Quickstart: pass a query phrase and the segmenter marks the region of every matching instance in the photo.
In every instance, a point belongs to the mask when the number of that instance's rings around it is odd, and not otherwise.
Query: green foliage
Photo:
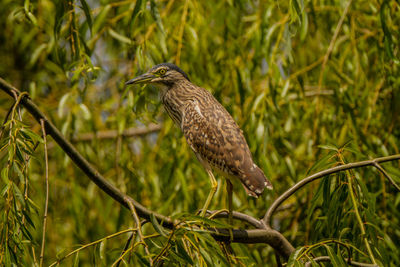
[[[33,220],[37,215],[37,208],[32,200],[28,195],[28,187],[29,183],[28,172],[28,165],[38,143],[41,142],[41,138],[33,132],[20,120],[21,115],[17,106],[21,99],[20,97],[7,115],[8,117],[2,128],[1,137],[0,150],[3,156],[3,166],[1,172],[1,198],[0,207],[3,212],[0,218],[0,261],[7,264],[21,262],[23,254],[26,249],[25,244],[29,246],[33,246],[37,245],[31,232],[36,230]]]
[[[124,89],[124,82],[157,63],[174,62],[187,72],[193,82],[211,91],[233,116],[243,130],[255,160],[273,182],[275,188],[257,200],[249,199],[239,184],[234,184],[234,209],[259,218],[279,195],[307,175],[339,164],[399,153],[400,78],[399,61],[399,1],[352,1],[346,13],[348,1],[191,1],[140,0],[136,1],[19,1],[3,0],[0,6],[0,59],[0,76],[30,95],[68,139],[76,140],[82,133],[113,130],[120,134],[125,130],[155,122],[163,125],[161,130],[142,137],[105,139],[95,138],[88,142],[76,142],[77,149],[111,182],[148,208],[166,215],[183,218],[185,223],[173,231],[165,229],[153,220],[142,227],[143,242],[130,213],[95,187],[52,140],[48,140],[50,194],[44,255],[44,264],[49,265],[60,260],[61,265],[111,265],[121,258],[126,265],[148,265],[150,258],[166,265],[262,265],[275,263],[274,250],[264,244],[232,244],[233,254],[222,244],[217,243],[206,231],[192,231],[190,225],[227,226],[224,220],[210,220],[181,214],[194,214],[206,199],[210,185],[206,174],[186,144],[183,136],[162,111],[157,91],[150,87]],[[390,266],[399,264],[400,228],[400,194],[373,166],[332,175],[312,183],[291,197],[274,217],[273,225],[297,248],[288,262],[288,266],[299,266],[317,256],[329,256],[333,264],[342,265],[347,259]],[[0,113],[5,122],[1,131],[0,148],[0,265],[38,265],[41,246],[45,200],[45,166],[40,127],[29,114],[18,108],[8,95],[0,94]],[[221,177],[220,186],[211,204],[214,209],[225,208],[226,191]],[[399,162],[382,165],[396,182],[400,183]],[[239,221],[234,227],[246,228]]]

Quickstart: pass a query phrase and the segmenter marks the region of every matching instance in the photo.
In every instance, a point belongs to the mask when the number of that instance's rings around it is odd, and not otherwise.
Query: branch
[[[350,260],[346,260],[346,264],[347,263],[352,266],[365,267],[378,267],[378,265],[365,263],[362,263]],[[312,258],[313,262],[331,262],[331,260],[329,256],[321,256],[313,259]],[[312,261],[309,261],[305,263],[305,267],[309,267],[312,266]]]
[[[45,244],[46,229],[47,223],[48,206],[49,196],[49,172],[48,159],[47,142],[46,133],[43,120],[40,120],[41,128],[43,136],[44,144],[45,164],[45,180],[46,188],[45,205],[43,219],[43,225],[42,242],[40,256],[40,265],[38,266],[42,267],[43,265],[44,256]]]
[[[162,125],[154,124],[149,124],[148,126],[144,127],[130,128],[125,130],[120,134],[119,135],[117,130],[112,130],[100,131],[93,133],[83,133],[76,136],[72,137],[72,142],[75,142],[90,141],[94,139],[114,139],[118,137],[118,136],[127,137],[131,137],[142,136],[151,133],[159,131],[162,127]]]
[[[328,61],[329,57],[333,50],[339,33],[345,18],[349,10],[352,0],[349,0],[336,27],[334,34],[330,42],[329,46],[325,55],[324,56],[318,81],[318,93],[321,89],[322,81],[327,61]],[[317,113],[319,112],[318,110],[319,102],[317,102]],[[317,98],[317,101],[319,101],[319,98]]]
[[[281,233],[273,229],[269,228],[263,229],[246,230],[238,229],[232,229],[233,237],[232,242],[241,243],[253,244],[258,243],[264,243],[268,244],[272,247],[287,261],[291,253],[295,251],[294,247],[291,244]],[[229,229],[214,229],[210,228],[208,229],[211,233],[211,234],[217,241],[230,242],[230,234]]]
[[[151,213],[165,228],[173,229],[175,224],[180,222],[174,221],[169,217],[162,215],[146,208],[136,201],[122,192],[108,181],[85,159],[48,119],[29,97],[25,96],[21,99],[21,103],[33,116],[38,121],[43,120],[45,125],[46,133],[53,137],[56,142],[66,153],[71,159],[98,187],[115,200],[125,207],[129,209],[130,203],[134,205],[138,215],[143,218],[150,221]],[[287,260],[294,249],[293,247],[282,234],[275,230],[266,227],[265,229],[254,229],[250,230],[232,229],[233,240],[230,240],[230,229],[218,229],[212,228],[208,229],[213,237],[219,241],[229,241],[241,243],[266,243],[278,251],[281,256]],[[12,97],[16,95],[20,96],[21,92],[0,78],[0,88]]]
[[[265,229],[265,227],[260,220],[258,220],[253,217],[246,214],[234,211],[232,213],[232,218],[235,219],[245,222],[257,228],[258,229]],[[215,210],[217,211],[207,211],[208,214],[210,214],[210,217],[215,218],[227,218],[230,216],[229,215],[228,211],[224,210],[225,211],[221,211]]]
[[[64,256],[59,257],[56,261],[49,265],[49,267],[52,267],[60,264],[60,262],[73,255],[80,252],[82,250],[100,243],[106,240],[108,240],[117,236],[128,233],[129,232],[136,232],[137,230],[137,228],[129,228],[131,229],[126,229],[116,233],[114,233],[101,239],[99,239],[95,241],[88,244],[83,245],[74,250],[70,252]]]
[[[273,215],[276,210],[281,204],[298,190],[307,184],[315,180],[331,174],[346,170],[362,167],[368,166],[372,166],[377,167],[376,164],[396,160],[400,160],[400,154],[377,158],[372,160],[361,161],[338,166],[325,170],[319,172],[305,178],[301,180],[290,188],[276,199],[269,208],[266,213],[263,219],[263,223],[268,227],[270,227],[271,220]],[[395,182],[388,178],[391,183]]]
[[[129,210],[130,209],[134,220],[136,224],[137,230],[138,228],[138,233],[140,241],[144,247],[144,249],[146,253],[149,258],[150,264],[150,266],[153,266],[153,261],[149,252],[147,243],[144,240],[144,238],[142,230],[142,226],[140,220],[138,216],[135,208],[132,202],[129,202],[129,198],[125,201],[128,202],[129,206]]]
[[[400,186],[395,183],[395,182],[387,172],[382,168],[378,162],[374,161],[373,164],[373,166],[377,168],[390,182],[399,192],[400,190]]]

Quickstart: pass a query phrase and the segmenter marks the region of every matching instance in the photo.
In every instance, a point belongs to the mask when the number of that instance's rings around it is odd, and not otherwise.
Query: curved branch
[[[387,172],[382,168],[378,162],[374,161],[373,164],[373,166],[377,168],[390,182],[399,192],[400,190],[400,186],[395,183],[395,182]]]
[[[265,229],[265,227],[260,220],[258,220],[251,216],[246,214],[235,211],[233,211],[232,214],[232,218],[235,219],[245,222],[257,228],[258,229]],[[228,218],[229,214],[227,210],[226,212],[225,210],[223,211],[207,211],[207,215],[208,214],[214,218]]]
[[[338,166],[325,170],[319,172],[305,178],[301,180],[294,185],[277,198],[272,204],[267,211],[263,219],[263,223],[268,227],[270,227],[271,220],[273,215],[276,210],[281,204],[298,190],[307,184],[315,180],[334,173],[346,170],[362,167],[368,166],[372,166],[376,167],[376,164],[396,160],[400,160],[400,154],[390,156],[377,158],[376,159],[350,163]]]
[[[39,122],[44,121],[46,131],[67,154],[71,159],[98,187],[115,200],[125,207],[129,209],[130,203],[134,205],[138,215],[143,218],[150,221],[151,213],[165,228],[173,229],[175,224],[179,221],[174,221],[169,217],[157,213],[146,208],[136,201],[122,192],[108,181],[89,163],[59,131],[48,119],[28,96],[23,96],[21,103],[33,116]],[[265,243],[276,249],[281,256],[287,260],[294,249],[287,239],[282,234],[275,230],[265,227],[265,229],[258,229],[248,230],[234,229],[230,231],[234,234],[232,242],[245,243]],[[210,233],[216,240],[229,242],[231,237],[229,229],[221,229],[209,228]],[[19,90],[13,87],[0,78],[0,88],[12,97],[21,94]]]
[[[291,253],[295,251],[294,247],[290,243],[281,233],[275,230],[270,228],[264,229],[258,229],[248,230],[234,229],[232,230],[233,236],[232,242],[253,244],[258,243],[264,243],[268,244],[272,247],[287,261]],[[230,242],[230,236],[229,229],[211,229],[210,227],[209,231],[214,233],[210,234],[218,241]]]
[[[365,263],[358,262],[350,260],[346,260],[346,261],[350,266],[367,267],[378,267],[378,265]],[[331,260],[329,256],[321,256],[313,259],[314,262],[331,262]],[[309,267],[312,266],[312,262],[310,261],[309,261],[305,263],[305,267]]]

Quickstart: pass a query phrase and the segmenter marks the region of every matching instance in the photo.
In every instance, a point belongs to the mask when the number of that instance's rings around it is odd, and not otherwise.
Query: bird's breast
[[[180,127],[182,119],[183,112],[182,109],[184,104],[178,97],[174,95],[174,93],[170,90],[163,94],[162,97],[162,102],[166,111],[171,118],[177,125],[179,127]]]

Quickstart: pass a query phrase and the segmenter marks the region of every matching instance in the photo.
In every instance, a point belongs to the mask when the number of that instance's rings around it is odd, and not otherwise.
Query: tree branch
[[[235,219],[245,222],[257,228],[258,229],[265,229],[265,227],[263,223],[259,220],[258,220],[253,217],[246,214],[235,211],[233,211],[232,214],[232,218]],[[228,215],[228,211],[224,210],[225,211],[221,211],[215,210],[217,211],[207,211],[207,214],[211,214],[209,215],[213,218],[228,218],[229,214]]]
[[[112,130],[100,131],[93,133],[85,133],[79,134],[73,137],[72,138],[72,142],[79,142],[90,141],[94,139],[114,139],[118,137],[118,136],[127,137],[143,136],[144,135],[159,131],[162,127],[162,125],[156,124],[148,124],[150,125],[144,127],[130,128],[125,130],[119,135],[117,130]]]
[[[271,220],[273,215],[276,210],[281,204],[298,190],[307,184],[315,180],[331,174],[346,170],[362,167],[368,166],[372,166],[377,167],[376,164],[396,160],[400,160],[400,154],[390,156],[377,158],[376,159],[350,163],[338,166],[325,170],[319,172],[305,178],[301,180],[294,185],[276,199],[269,208],[266,213],[263,219],[263,223],[268,227],[270,227]],[[392,181],[390,178],[389,180],[391,183]]]
[[[350,266],[367,267],[378,267],[378,265],[365,263],[358,262],[350,260],[346,260],[346,264],[347,262]],[[320,256],[312,259],[314,260],[312,261],[317,262],[331,262],[331,260],[329,256]],[[305,263],[305,267],[310,267],[312,266],[312,262],[310,261],[309,261]]]
[[[241,243],[253,244],[258,243],[264,243],[268,244],[272,247],[287,261],[291,253],[295,251],[294,247],[291,244],[281,233],[275,230],[270,228],[264,229],[256,229],[250,230],[234,229],[232,230],[233,236],[232,242]],[[229,229],[210,229],[209,230],[217,241],[230,242],[230,236]]]
[[[377,168],[389,181],[399,192],[400,190],[400,186],[395,183],[395,182],[387,172],[382,168],[378,162],[374,161],[373,164],[373,166]]]
[[[40,265],[38,266],[42,267],[43,265],[44,256],[45,244],[46,231],[47,221],[48,208],[49,194],[49,172],[48,159],[47,142],[46,133],[43,120],[40,120],[41,128],[43,136],[44,145],[45,163],[45,189],[46,193],[45,200],[45,205],[43,217],[43,225],[42,242],[40,256]]]

